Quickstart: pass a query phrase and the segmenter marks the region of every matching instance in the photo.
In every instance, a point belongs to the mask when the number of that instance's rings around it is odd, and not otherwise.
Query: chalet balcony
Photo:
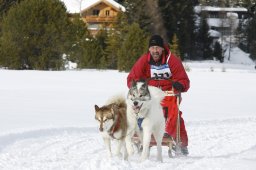
[[[105,16],[87,16],[83,17],[83,20],[87,22],[88,23],[93,23],[91,22],[96,23],[99,22],[97,23],[111,22],[115,22],[115,18],[117,17]]]

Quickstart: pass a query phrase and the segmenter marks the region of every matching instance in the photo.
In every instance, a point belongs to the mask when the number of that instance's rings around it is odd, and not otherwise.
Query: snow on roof
[[[59,0],[63,2],[64,2],[64,3],[66,7],[68,12],[71,13],[81,13],[79,12],[98,3],[101,1],[105,1],[105,2],[110,4],[117,8],[123,10],[121,11],[125,11],[125,7],[124,7],[120,4],[116,2],[113,0]]]
[[[221,35],[221,33],[215,30],[209,30],[209,33],[211,37],[220,37]]]
[[[205,11],[220,11],[235,12],[247,12],[248,10],[246,8],[242,7],[220,7],[204,6],[196,6],[194,9],[194,10],[196,13],[200,13],[202,10]]]
[[[240,11],[247,12],[247,9],[242,7],[229,7],[231,8],[225,7],[227,8],[223,7],[225,8],[219,7],[204,6],[206,7],[202,8],[203,10],[210,11],[224,11],[235,12]]]
[[[90,4],[94,3],[95,0],[89,0],[85,1],[81,0],[59,0],[63,2],[64,2],[65,5],[67,9],[67,12],[72,13],[78,13],[83,9]]]

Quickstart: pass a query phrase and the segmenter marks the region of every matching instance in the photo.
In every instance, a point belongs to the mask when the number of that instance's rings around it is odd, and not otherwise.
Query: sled
[[[180,92],[178,93],[174,93],[173,89],[172,91],[166,91],[166,96],[170,96],[174,98],[176,98],[176,100],[172,100],[177,102],[170,103],[174,106],[177,107],[177,112],[175,113],[170,113],[177,115],[176,126],[176,138],[175,141],[172,137],[164,135],[163,138],[162,142],[162,146],[167,146],[168,148],[168,155],[170,158],[177,157],[182,155],[181,149],[181,145],[180,128],[180,113],[179,106],[181,94]],[[139,137],[136,133],[132,138],[132,140],[136,147],[139,152],[143,151],[142,150],[142,145],[140,141]],[[152,134],[151,138],[150,147],[155,146],[156,146],[156,142]]]

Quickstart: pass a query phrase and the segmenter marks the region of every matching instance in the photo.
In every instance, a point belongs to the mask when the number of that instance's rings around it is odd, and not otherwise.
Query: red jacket
[[[153,64],[152,61],[153,60],[149,52],[146,52],[148,53],[142,55],[137,61],[132,68],[127,78],[127,84],[129,88],[131,85],[131,81],[133,80],[137,81],[143,79],[147,79],[151,78],[150,69],[150,65]],[[175,56],[175,55],[171,54],[171,55],[168,62],[169,67],[172,74],[171,79],[173,82],[177,81],[183,85],[183,92],[185,92],[189,89],[190,85],[190,81],[187,75],[180,59]],[[165,91],[168,90],[172,90],[172,85],[171,81],[167,80],[151,80],[147,83],[150,85],[158,87]],[[167,62],[167,58],[170,53],[169,47],[165,47],[165,50],[163,51],[161,63],[159,64],[164,64]]]

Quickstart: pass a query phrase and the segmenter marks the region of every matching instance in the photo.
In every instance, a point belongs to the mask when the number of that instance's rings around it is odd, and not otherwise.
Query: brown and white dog
[[[114,155],[118,155],[118,156],[122,155],[121,150],[123,145],[123,157],[126,161],[127,157],[127,152],[125,143],[125,139],[127,131],[127,123],[126,112],[127,108],[126,103],[126,99],[122,96],[113,96],[113,97],[109,99],[105,105],[101,107],[95,105],[95,119],[98,121],[99,125],[99,130],[102,136],[108,152],[108,156],[112,157],[111,146],[111,140],[116,140],[118,144],[115,152]]]

